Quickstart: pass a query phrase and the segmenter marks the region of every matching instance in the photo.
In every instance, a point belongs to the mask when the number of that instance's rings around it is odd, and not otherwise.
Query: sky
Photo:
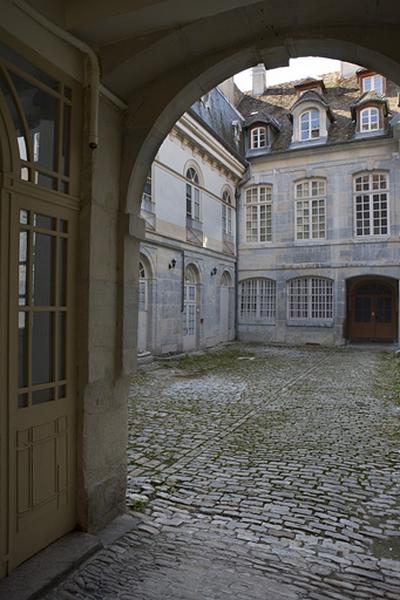
[[[310,76],[314,77],[340,69],[340,61],[336,60],[317,57],[301,57],[303,58],[290,59],[289,66],[275,69],[267,71],[267,85],[272,85],[304,78]],[[246,91],[251,90],[251,69],[238,73],[234,78],[235,82],[242,91]]]

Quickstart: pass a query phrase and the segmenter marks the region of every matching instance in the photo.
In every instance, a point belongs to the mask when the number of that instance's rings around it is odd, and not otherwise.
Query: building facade
[[[245,116],[246,156],[249,162],[249,178],[241,188],[239,204],[239,339],[264,342],[341,344],[347,341],[396,341],[398,337],[398,288],[400,276],[400,177],[398,88],[381,76],[365,69],[354,70],[345,77],[339,73],[332,74],[319,81],[313,79],[273,87],[244,97],[238,107]]]
[[[138,349],[140,355],[187,351],[212,346],[235,339],[236,283],[236,192],[246,170],[246,162],[240,152],[240,124],[244,119],[217,87],[196,103],[178,122],[160,147],[145,186],[142,202],[141,213],[146,225],[145,242],[140,246]]]

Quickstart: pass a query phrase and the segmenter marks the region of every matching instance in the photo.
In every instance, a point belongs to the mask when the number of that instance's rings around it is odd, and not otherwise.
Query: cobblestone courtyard
[[[398,368],[394,356],[381,351],[356,349],[289,348],[232,345],[229,349],[189,358],[154,363],[140,372],[131,389],[128,505],[137,518],[137,528],[98,554],[48,596],[47,600],[304,600],[400,599],[400,405],[396,403],[395,372]]]

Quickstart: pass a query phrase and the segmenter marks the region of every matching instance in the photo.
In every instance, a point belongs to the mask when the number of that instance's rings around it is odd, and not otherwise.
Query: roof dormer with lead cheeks
[[[280,126],[276,119],[263,115],[253,115],[244,126],[244,129],[246,133],[245,139],[246,157],[253,157],[265,154],[270,152],[273,141],[280,130]]]
[[[355,137],[367,137],[379,135],[383,135],[386,127],[386,118],[389,114],[387,101],[381,96],[374,91],[370,91],[365,93],[355,102],[351,106],[351,111],[353,120],[356,126]]]
[[[291,108],[289,118],[292,122],[293,128],[291,147],[300,147],[308,145],[317,145],[326,143],[330,124],[334,119],[329,106],[324,97],[326,91],[323,82],[318,80],[308,79],[296,85],[295,87],[298,97],[296,101]]]

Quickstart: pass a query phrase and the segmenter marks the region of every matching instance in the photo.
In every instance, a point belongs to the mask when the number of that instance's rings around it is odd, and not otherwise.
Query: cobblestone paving
[[[395,401],[394,366],[396,359],[381,351],[355,349],[289,348],[233,345],[229,350],[188,359],[154,364],[140,374],[131,388],[128,505],[136,514],[137,528],[107,549],[101,552],[45,599],[52,600],[307,600],[400,599],[400,407]]]

